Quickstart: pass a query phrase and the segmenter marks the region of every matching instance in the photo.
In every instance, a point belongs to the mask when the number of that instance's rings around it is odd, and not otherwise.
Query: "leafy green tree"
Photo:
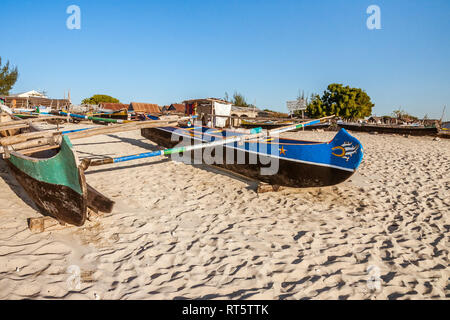
[[[119,103],[121,102],[117,99],[107,95],[95,95],[90,98],[85,98],[87,99],[82,100],[82,104],[89,104],[96,105],[102,103]]]
[[[322,96],[317,95],[313,95],[307,108],[307,112],[310,117],[315,118],[326,117],[324,116],[335,115],[347,119],[357,119],[366,117],[372,115],[372,109],[374,106],[366,92],[358,88],[352,88],[348,86],[344,86],[341,84],[330,84],[324,92]]]
[[[0,95],[9,95],[9,92],[16,82],[18,78],[18,71],[17,67],[13,68],[10,69],[10,67],[9,60],[2,68],[1,56],[0,58]]]

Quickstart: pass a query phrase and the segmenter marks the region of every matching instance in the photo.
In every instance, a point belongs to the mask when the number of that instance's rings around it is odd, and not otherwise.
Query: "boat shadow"
[[[151,151],[155,151],[163,149],[160,146],[151,144],[148,139],[144,138],[143,137],[139,139],[137,138],[127,138],[112,134],[109,134],[108,137],[114,138],[120,140],[121,143],[124,143],[146,149]]]
[[[225,169],[205,164],[190,164],[186,164],[208,172],[225,176],[242,182],[248,185],[245,189],[256,191],[260,182],[256,180],[246,177]],[[123,137],[109,133],[108,137],[114,138],[120,140],[120,141],[108,143],[125,143],[145,149],[151,152],[164,149],[156,144],[152,144],[149,139],[143,138],[140,139]],[[171,161],[177,161],[170,158],[170,156],[166,156],[160,160],[153,162],[136,164],[132,165],[109,168],[97,169],[98,170],[92,169],[85,172],[86,175],[98,173],[109,172],[119,170],[129,169],[164,163]],[[99,155],[91,153],[77,151],[78,153],[82,153],[90,155],[90,158],[101,159],[106,158],[105,154]],[[79,144],[80,146],[85,144]]]
[[[5,161],[0,161],[0,174],[1,178],[5,181],[8,186],[16,195],[19,198],[27,205],[37,212],[42,213],[31,199],[27,194],[27,193],[19,183],[14,176]]]
[[[217,167],[211,165],[203,164],[190,164],[194,167],[211,173],[220,175],[234,179],[244,183],[247,184],[246,190],[247,189],[248,190],[257,191],[258,187],[261,182],[257,180],[249,178],[234,172],[227,170],[223,168]]]
[[[87,175],[99,173],[111,172],[119,170],[131,169],[134,168],[145,167],[158,164],[165,163],[169,162],[171,160],[169,158],[165,158],[160,160],[152,162],[135,164],[126,166],[115,167],[99,169],[95,170],[96,169],[88,169],[88,171],[85,171],[85,175]],[[96,167],[92,167],[90,168],[94,168]]]

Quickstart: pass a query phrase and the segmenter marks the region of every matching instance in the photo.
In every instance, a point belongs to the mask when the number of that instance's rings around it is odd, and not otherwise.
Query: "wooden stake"
[[[62,224],[57,220],[53,218],[49,217],[41,217],[37,218],[29,218],[28,221],[28,226],[31,232],[36,233],[41,233],[45,231],[60,230],[67,227],[65,226],[67,225]]]
[[[260,183],[257,188],[257,193],[258,193],[277,192],[283,190],[283,187],[282,187],[278,185],[272,185],[265,183]]]

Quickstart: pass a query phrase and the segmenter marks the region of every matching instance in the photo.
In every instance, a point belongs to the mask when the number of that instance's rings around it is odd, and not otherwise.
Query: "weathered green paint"
[[[63,136],[60,150],[53,158],[39,159],[32,159],[28,157],[19,157],[12,154],[8,160],[17,168],[29,176],[37,180],[52,184],[67,186],[82,195],[82,190],[80,185],[78,168],[74,154],[72,150],[72,144],[67,136]]]
[[[164,150],[164,155],[171,155],[171,154],[184,152],[187,149],[184,147],[180,147],[178,148],[168,149]]]

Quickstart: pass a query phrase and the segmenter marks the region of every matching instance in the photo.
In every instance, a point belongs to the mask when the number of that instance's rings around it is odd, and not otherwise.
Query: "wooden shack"
[[[187,100],[183,102],[185,106],[186,114],[189,115],[197,115],[200,121],[201,120],[203,125],[207,125],[209,124],[213,127],[225,127],[230,125],[231,109],[232,103],[221,99],[213,98],[207,98],[203,99],[199,99]]]
[[[6,96],[5,96],[0,97],[4,101],[4,105],[5,105],[11,108],[30,108],[38,106],[42,106],[54,109],[59,109],[68,108],[71,104],[70,100],[66,99],[54,99],[38,97],[31,96],[31,97]]]

